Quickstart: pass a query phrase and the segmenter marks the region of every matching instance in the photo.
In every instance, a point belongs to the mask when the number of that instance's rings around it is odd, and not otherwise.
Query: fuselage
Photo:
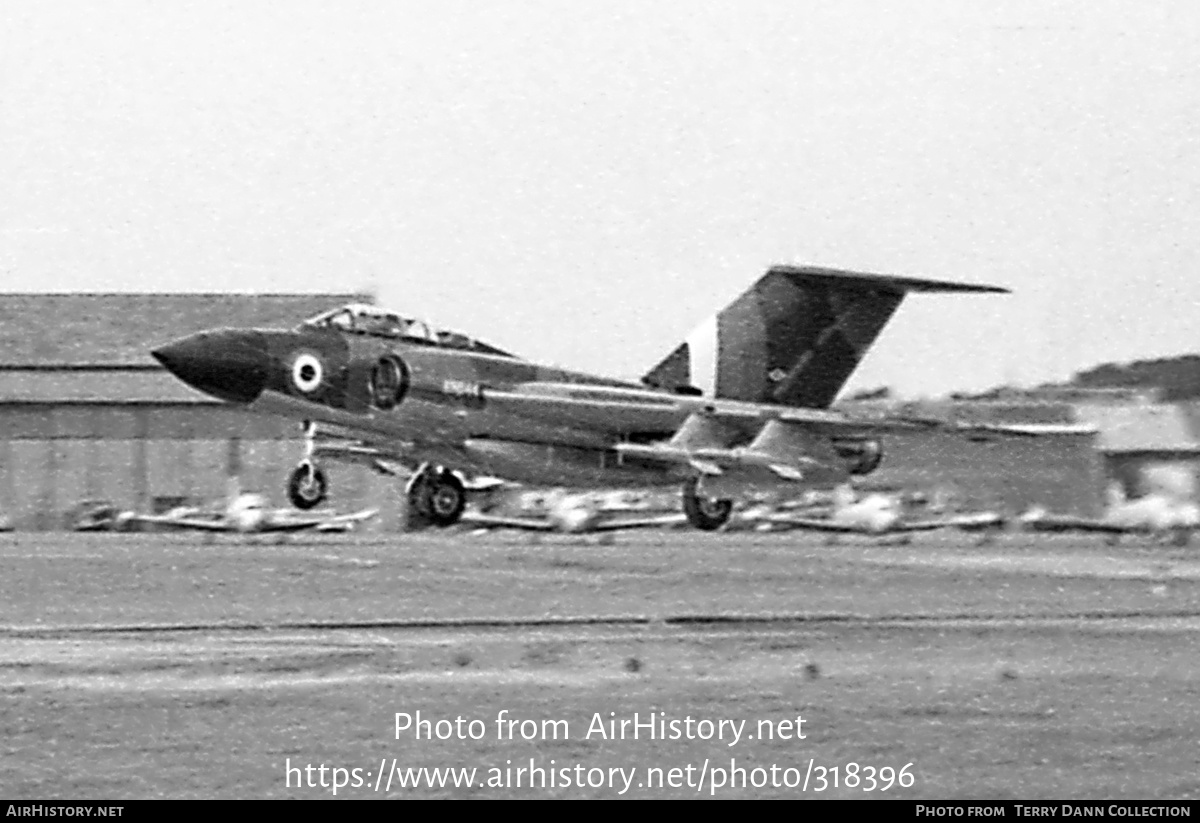
[[[810,428],[838,415],[811,409],[804,432],[770,424],[784,406],[722,397],[720,405],[691,386],[652,387],[560,368],[535,364],[455,332],[433,330],[429,325],[370,306],[354,304],[327,312],[290,330],[222,329],[195,334],[153,351],[154,356],[178,377],[201,391],[256,411],[324,425],[392,457],[418,466],[431,465],[469,475],[491,475],[522,483],[588,487],[693,484],[714,499],[750,489],[792,484],[826,486],[874,469],[881,455],[876,442],[835,439]]]
[[[688,416],[671,393],[575,371],[539,365],[508,355],[352,333],[333,328],[303,327],[295,330],[217,330],[194,335],[156,350],[154,355],[173,373],[199,390],[254,411],[327,424],[369,441],[385,442],[400,455],[417,463],[430,462],[471,473],[500,476],[519,482],[586,486],[675,484],[682,474],[660,464],[618,454],[614,446],[622,442],[650,442],[670,437]],[[504,401],[507,394],[519,391],[525,400],[516,410]],[[547,408],[539,409],[538,397],[545,397]]]

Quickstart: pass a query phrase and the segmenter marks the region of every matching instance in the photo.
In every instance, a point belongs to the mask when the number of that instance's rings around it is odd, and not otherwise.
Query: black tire
[[[733,501],[728,499],[714,500],[697,494],[698,480],[692,479],[685,483],[683,490],[683,506],[685,514],[690,524],[695,528],[706,531],[714,531],[725,525],[732,513]]]
[[[324,501],[328,492],[328,484],[325,474],[320,468],[315,466],[311,467],[311,479],[309,474],[310,468],[302,465],[298,467],[290,474],[287,485],[288,497],[293,506],[299,509],[306,510],[314,508]]]
[[[466,504],[466,491],[458,477],[449,471],[441,471],[419,482],[414,490],[415,501],[418,512],[436,526],[443,527],[451,526],[459,521]]]

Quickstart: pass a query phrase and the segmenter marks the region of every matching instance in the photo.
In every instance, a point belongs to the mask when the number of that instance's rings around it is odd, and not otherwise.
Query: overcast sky
[[[7,0],[0,5],[0,289],[14,291],[377,291],[380,301],[537,359],[617,376],[637,376],[775,262],[799,262],[1005,285],[1012,296],[916,296],[906,302],[853,379],[852,388],[892,384],[908,396],[1060,378],[1097,362],[1200,351],[1200,2],[940,2],[934,1],[734,2],[581,0],[458,2],[59,2]]]

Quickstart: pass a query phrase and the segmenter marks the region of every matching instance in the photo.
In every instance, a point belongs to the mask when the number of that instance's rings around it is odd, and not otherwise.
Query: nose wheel
[[[439,467],[422,467],[413,477],[409,484],[407,492],[410,503],[420,515],[439,527],[445,527],[458,523],[466,504],[466,493],[462,483],[454,473]]]
[[[699,492],[697,479],[693,478],[685,482],[683,490],[683,508],[689,523],[700,530],[713,531],[724,525],[730,518],[733,506],[732,500],[726,499],[717,500],[706,497]]]
[[[312,509],[325,500],[328,492],[328,484],[324,472],[318,467],[310,463],[300,464],[290,475],[287,485],[287,492],[290,502],[297,508],[304,510]]]

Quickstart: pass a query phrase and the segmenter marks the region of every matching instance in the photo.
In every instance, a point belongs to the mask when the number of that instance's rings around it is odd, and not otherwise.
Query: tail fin
[[[647,384],[676,391],[730,399],[824,409],[831,403],[909,291],[940,292],[1008,292],[1004,288],[810,267],[775,266],[726,308],[704,321],[687,339],[641,379]]]

